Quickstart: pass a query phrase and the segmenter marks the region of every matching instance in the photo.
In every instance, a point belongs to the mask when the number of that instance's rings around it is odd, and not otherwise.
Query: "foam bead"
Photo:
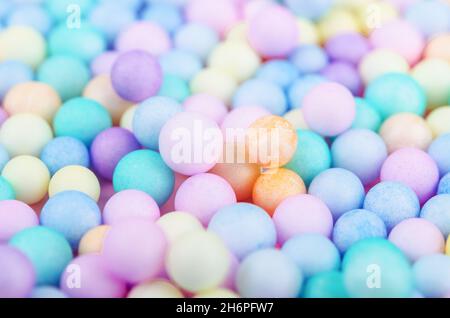
[[[416,262],[413,267],[413,272],[414,278],[418,291],[426,297],[437,298],[442,297],[450,292],[450,257],[445,255],[435,254],[424,257]]]
[[[450,63],[450,48],[449,50],[450,42],[450,35],[446,33],[442,33],[435,36],[429,41],[426,48],[424,53],[426,58],[439,58],[445,60]]]
[[[163,81],[159,91],[158,95],[175,99],[179,102],[183,102],[187,98],[189,97],[190,93],[190,89],[188,83],[181,78],[173,75],[168,74],[163,77]]]
[[[3,99],[10,89],[18,84],[30,81],[33,79],[33,71],[30,66],[18,61],[5,61],[0,63],[0,79],[1,83],[0,88],[0,99],[4,100]]]
[[[284,0],[286,6],[294,12],[298,16],[312,20],[317,20],[321,18],[331,7],[334,1],[328,0],[322,0],[312,3],[308,1],[302,0]]]
[[[305,285],[304,289],[303,294],[305,298],[348,298],[349,296],[344,285],[342,273],[337,271],[328,271],[330,272],[325,272],[315,275],[308,280]]]
[[[137,105],[133,105],[124,112],[120,120],[120,127],[132,132],[133,130],[133,121],[135,112],[137,108]]]
[[[426,118],[427,123],[431,129],[434,137],[438,137],[442,135],[450,132],[450,106],[442,106],[444,107],[439,107],[430,112]]]
[[[39,287],[35,287],[32,291],[30,298],[58,298],[67,298],[67,295],[63,293],[60,289],[52,286],[43,286]]]
[[[79,191],[84,193],[93,199],[93,200],[98,201],[100,194],[100,185],[98,180],[94,173],[88,169],[81,166],[71,165],[62,168],[55,173],[51,179],[49,185],[49,197],[52,197],[57,194],[61,192],[68,191]]]
[[[450,205],[450,194],[440,194],[435,196],[426,202],[422,209],[420,213],[420,217],[425,219],[429,221],[438,227],[444,236],[448,236],[450,233],[450,224],[449,222],[450,218],[450,214],[448,208]]]
[[[219,41],[219,36],[217,32],[212,28],[211,28],[206,25],[198,23],[189,23],[184,25],[179,28],[174,36],[174,44],[176,48],[184,50],[192,53],[196,55],[202,59],[206,59],[206,58]]]
[[[320,75],[316,74],[310,74],[297,78],[288,89],[289,106],[293,109],[301,108],[303,106],[303,102],[306,95],[316,86],[323,83],[327,82],[326,78]]]
[[[217,97],[221,99],[227,103],[231,100],[234,94],[237,87],[237,83],[234,78],[223,70],[214,68],[205,68],[196,74],[190,83],[191,94],[206,93]]]
[[[171,74],[177,76],[186,81],[191,80],[197,73],[201,71],[202,67],[202,60],[195,54],[189,51],[181,49],[174,49],[162,55],[159,59],[164,74]]]
[[[295,50],[290,56],[289,60],[296,66],[301,75],[309,74],[319,72],[325,68],[328,63],[328,57],[324,50],[320,47],[316,45],[301,45],[295,49]]]
[[[280,60],[272,60],[274,61],[269,61],[263,64],[256,73],[256,77],[265,80],[272,82],[279,85],[281,87],[286,88],[290,86],[299,75],[298,69],[296,69],[295,65],[288,61]]]
[[[425,2],[419,1],[408,6],[405,12],[405,19],[419,29],[425,36],[430,37],[434,35],[448,31],[450,28],[450,10],[448,6],[444,1],[434,0]],[[433,17],[432,19],[428,19],[425,17]]]
[[[187,111],[196,112],[200,113],[213,120],[220,125],[227,114],[228,110],[226,105],[218,98],[214,96],[206,94],[196,94],[198,95],[193,95],[186,99],[183,104],[185,110]]]
[[[8,162],[10,159],[10,157],[7,151],[4,146],[0,144],[0,171],[2,171],[4,167]]]
[[[0,177],[0,200],[11,200],[15,199],[15,192],[11,185],[4,177]]]
[[[0,264],[0,278],[2,282],[2,287],[0,290],[0,296],[3,298],[24,298],[29,295],[35,283],[36,276],[33,269],[33,266],[29,259],[21,252],[15,248],[5,245],[0,245],[0,256],[3,260]]]
[[[351,32],[355,32],[360,33],[362,27],[354,14],[350,11],[346,10],[342,8],[337,8],[330,11],[322,17],[318,25],[319,33],[322,39],[326,41],[330,38],[343,33]]]
[[[213,5],[209,0],[192,0],[187,3],[185,10],[186,21],[191,22],[200,23],[210,27],[220,34],[224,34],[238,19],[238,11],[236,5],[232,1],[220,0],[215,1]],[[219,15],[215,14],[218,12],[222,13]]]
[[[0,221],[3,226],[0,232],[0,242],[6,242],[13,236],[17,233],[27,228],[33,227],[38,225],[39,221],[37,216],[33,209],[26,204],[22,202],[12,199],[3,199],[0,203]]]
[[[15,10],[10,13],[6,21],[7,25],[12,26],[18,25],[27,26],[32,28],[38,31],[42,34],[46,34],[51,27],[52,21],[50,17],[48,12],[42,7],[38,6],[39,2],[37,3],[26,3],[17,7]]]
[[[106,51],[101,54],[92,60],[90,67],[93,76],[96,76],[104,74],[110,74],[113,66],[115,62],[120,54],[119,52],[115,51]]]
[[[447,173],[440,181],[438,187],[438,194],[450,194],[450,173]]]
[[[165,280],[153,280],[153,281],[145,283],[140,284],[133,287],[128,294],[126,298],[183,298],[183,294],[171,283]]]
[[[394,51],[382,48],[378,48],[369,52],[363,57],[359,66],[359,72],[365,84],[369,84],[376,79],[381,76],[390,73],[400,73],[404,74],[408,73],[409,69],[408,63],[404,57]]]
[[[107,233],[110,228],[110,225],[101,225],[94,227],[89,230],[84,234],[79,242],[78,251],[79,255],[94,253],[101,253],[103,247],[103,243]]]
[[[294,129],[299,130],[299,129],[303,130],[307,130],[309,129],[304,119],[304,117],[303,113],[301,109],[293,109],[285,114],[283,117],[284,118],[289,122],[290,122]]]
[[[179,211],[173,211],[165,214],[159,218],[156,222],[158,226],[162,229],[170,245],[176,241],[181,237],[191,232],[203,230],[203,227],[199,220],[194,216],[191,213]]]
[[[81,16],[83,18],[93,9],[95,2],[92,0],[45,0],[45,4],[49,13],[53,16],[53,18],[59,21],[64,20],[67,16],[68,12],[67,11],[67,7],[71,8],[70,4],[71,5],[75,5],[79,7]],[[73,13],[73,7],[72,10],[69,10],[69,13]]]
[[[440,177],[450,172],[450,155],[448,151],[450,144],[450,134],[444,134],[433,141],[428,149],[428,153],[433,159],[436,163],[439,169]]]
[[[357,66],[361,60],[369,53],[370,49],[370,44],[366,38],[362,35],[358,33],[349,32],[347,33],[342,33],[330,38],[325,44],[325,49],[327,53],[331,59],[351,63]],[[352,46],[352,50],[348,50],[348,46]]]
[[[299,44],[319,44],[320,40],[320,39],[316,25],[314,23],[307,19],[301,18],[297,18],[297,24],[300,31],[299,32]]]
[[[346,87],[351,91],[353,95],[360,95],[362,88],[362,81],[358,72],[356,68],[352,65],[348,63],[344,62],[333,62],[323,69],[321,73],[324,77],[330,81],[339,83]]]
[[[142,14],[142,19],[153,22],[163,27],[167,32],[172,33],[178,29],[183,23],[184,18],[181,11],[175,6],[169,3],[168,4],[162,3],[157,3],[153,5],[148,7]]]

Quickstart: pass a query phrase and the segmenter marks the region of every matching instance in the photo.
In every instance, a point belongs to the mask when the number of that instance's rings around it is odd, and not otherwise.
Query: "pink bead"
[[[233,109],[232,111],[228,113],[222,122],[221,128],[225,138],[226,136],[226,132],[229,128],[229,130],[242,129],[246,129],[250,127],[255,121],[263,117],[271,115],[267,110],[259,106],[244,106],[246,107],[241,107]]]
[[[171,49],[171,41],[166,31],[158,25],[151,22],[135,22],[119,34],[115,44],[117,50],[121,52],[135,50],[142,50],[155,56],[159,56]]]
[[[119,52],[113,51],[108,51],[103,53],[94,59],[91,64],[91,71],[94,77],[98,75],[106,74],[110,74],[113,66],[117,58],[120,54]]]
[[[280,203],[274,213],[273,218],[278,234],[278,242],[282,244],[295,235],[309,233],[315,233],[330,237],[333,226],[333,220],[331,212],[325,204],[320,199],[308,194],[301,194],[289,197]]]
[[[405,255],[413,262],[414,262],[424,256],[439,253],[443,253],[445,244],[445,241],[443,236],[439,229],[433,223],[421,218],[411,218],[403,221],[395,226],[389,234],[389,240],[402,250]]]
[[[124,190],[113,195],[106,204],[103,211],[103,218],[104,224],[113,225],[123,222],[125,220],[138,217],[148,221],[156,221],[160,215],[159,207],[153,198],[144,192],[137,190]]]
[[[250,19],[249,23],[248,36],[251,46],[261,55],[267,58],[284,57],[293,51],[298,44],[298,26],[295,17],[287,10],[281,6],[275,5],[270,5],[268,6],[264,6],[255,13]]]
[[[413,189],[419,198],[421,204],[425,203],[430,198],[436,193],[437,185],[439,181],[439,173],[437,165],[427,153],[421,150],[414,148],[403,148],[396,151],[387,158],[382,167],[380,177],[381,181],[394,181],[401,182]]]
[[[419,1],[420,0],[386,0],[395,7],[401,12],[403,12],[410,6],[415,3]]]
[[[138,218],[139,219],[130,219],[114,225],[108,232],[105,238],[103,249],[103,254],[109,271],[121,279],[134,284],[155,278],[159,273],[163,272],[167,243],[163,232],[155,223]]]
[[[420,58],[425,46],[425,42],[424,38],[418,30],[414,28],[414,26],[407,22],[402,20],[397,20],[388,23],[373,31],[370,36],[370,41],[374,48],[382,48],[389,49],[396,52],[404,57],[410,65],[415,64]]]
[[[177,173],[175,173],[175,183],[173,191],[171,195],[164,205],[161,208],[161,215],[171,212],[175,212],[175,197],[178,190],[181,185],[188,177],[184,175]]]
[[[37,226],[39,223],[38,218],[35,212],[31,207],[24,203],[20,201],[12,200],[5,200],[0,202],[0,242],[6,242],[15,234],[27,228]]]
[[[206,226],[212,217],[220,208],[237,202],[236,196],[230,184],[223,178],[213,174],[207,173],[202,173],[188,178],[180,187],[177,192],[175,199],[175,209],[178,211],[183,211],[191,213],[195,216]]]
[[[60,287],[64,293],[73,298],[120,298],[125,296],[127,289],[126,284],[108,272],[105,261],[100,254],[87,254],[75,258],[66,268],[61,278]]]
[[[211,119],[220,125],[227,114],[228,110],[226,106],[223,101],[216,97],[211,95],[205,94],[198,94],[192,96],[185,100],[183,105],[186,111],[195,112],[199,113]]]
[[[336,136],[342,133],[351,127],[356,114],[356,108],[355,101],[350,91],[343,85],[331,82],[327,82],[316,85],[304,98],[302,110],[305,120],[309,128],[314,131],[323,136]]]

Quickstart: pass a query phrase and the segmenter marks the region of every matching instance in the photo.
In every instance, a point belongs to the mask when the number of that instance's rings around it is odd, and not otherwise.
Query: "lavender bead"
[[[0,245],[0,298],[20,298],[27,297],[31,291],[35,282],[35,274],[33,266],[26,256],[16,249],[12,247],[4,245]]]
[[[322,71],[322,75],[329,80],[335,82],[342,84],[346,87],[351,91],[353,95],[360,95],[362,90],[362,82],[359,74],[356,68],[352,64],[345,62],[335,62],[330,64]]]
[[[325,49],[327,53],[332,60],[344,61],[352,64],[357,65],[363,56],[365,56],[369,52],[370,48],[369,43],[365,37],[357,33],[344,33],[333,37],[327,41],[325,45]]]

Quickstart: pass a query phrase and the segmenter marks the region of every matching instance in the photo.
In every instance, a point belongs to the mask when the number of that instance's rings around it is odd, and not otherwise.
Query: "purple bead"
[[[93,75],[94,76],[95,76],[103,74],[110,74],[112,68],[120,53],[116,51],[108,51],[103,53],[94,59],[91,64],[91,71]]]
[[[335,62],[330,64],[322,71],[322,75],[329,80],[335,82],[339,83],[343,85],[349,89],[353,95],[357,96],[361,94],[362,88],[362,82],[359,74],[357,70],[353,65],[346,62]]]
[[[357,65],[363,56],[365,56],[370,51],[370,46],[368,40],[363,36],[357,33],[344,33],[333,37],[327,41],[325,45],[325,49],[327,53],[332,60],[344,61],[352,64]]]
[[[117,94],[126,100],[137,103],[142,101],[157,94],[162,84],[162,80],[163,76],[161,67],[157,59],[150,54],[143,51],[135,50],[121,54],[117,59],[113,66],[111,73],[112,84]]]
[[[92,163],[97,173],[105,179],[112,180],[114,170],[117,164],[124,156],[133,151],[140,149],[140,144],[131,132],[123,128],[115,127],[103,131],[95,138],[91,146],[91,155]]]
[[[27,297],[31,292],[35,282],[35,274],[33,266],[26,256],[16,249],[6,245],[0,245],[0,298],[20,298]]]

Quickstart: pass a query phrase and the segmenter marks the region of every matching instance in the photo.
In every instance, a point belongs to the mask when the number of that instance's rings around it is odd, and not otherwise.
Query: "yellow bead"
[[[22,26],[12,26],[0,32],[0,62],[7,60],[13,60],[20,61],[31,66],[33,68],[39,66],[44,59],[46,54],[46,47],[45,40],[41,34],[30,27]]]
[[[398,73],[407,73],[409,70],[409,65],[405,58],[400,55],[399,54],[387,49],[376,49],[367,54],[362,60],[359,66],[359,72],[365,84],[369,83],[376,78],[384,74],[393,72]]]
[[[311,21],[303,18],[299,18],[298,17],[297,22],[299,29],[299,44],[318,44],[322,41],[320,41],[320,37],[316,27]]]
[[[391,4],[385,1],[376,1],[372,0],[372,1],[361,2],[361,4],[355,7],[356,13],[362,27],[362,31],[366,34],[368,34],[375,29],[380,28],[388,22],[398,18],[398,13],[395,7]]]
[[[79,243],[78,251],[79,255],[87,254],[92,253],[101,253],[103,246],[103,242],[106,234],[110,227],[109,225],[101,225],[91,229],[85,233]]]
[[[183,294],[173,285],[169,282],[164,280],[155,280],[155,281],[143,283],[135,286],[129,293],[127,297],[130,298],[183,298]]]
[[[357,18],[351,11],[342,9],[334,9],[325,15],[320,21],[318,26],[321,37],[325,42],[330,38],[338,34],[349,32],[356,32],[360,33],[362,28]]]
[[[161,227],[169,243],[175,242],[179,238],[184,235],[190,232],[202,230],[203,227],[199,220],[189,213],[176,211],[174,212],[170,212],[160,217],[156,223]]]
[[[306,123],[304,117],[303,113],[301,109],[293,109],[287,113],[283,116],[293,127],[295,130],[300,129],[304,130],[308,130],[309,128]]]
[[[240,22],[233,26],[229,31],[226,36],[226,40],[229,41],[233,41],[248,42],[247,37],[248,25],[244,22]]]
[[[32,156],[25,155],[23,156],[19,156],[14,158],[7,163],[2,172],[2,176],[11,184],[16,194],[16,199],[28,204],[33,204],[39,202],[46,196],[50,178],[50,174],[44,163],[39,159]]]
[[[446,253],[449,257],[450,255],[450,235],[449,235],[447,240],[446,249]]]
[[[230,75],[222,70],[213,68],[206,68],[198,73],[192,80],[190,84],[192,95],[197,94],[204,93],[216,96],[225,102],[228,103],[231,99],[237,87],[237,83],[235,79]]]
[[[446,133],[450,133],[450,106],[445,106],[441,107],[435,109],[428,115],[426,120],[431,129],[435,138]]]
[[[124,112],[120,120],[120,127],[121,127],[130,131],[133,131],[133,122],[134,114],[137,108],[137,105],[133,105]]]
[[[194,298],[239,298],[239,295],[232,291],[228,289],[220,288],[216,288],[218,289],[215,289],[197,294]]]
[[[53,137],[52,131],[47,121],[36,115],[28,113],[22,113],[9,117],[3,124],[0,131],[0,142],[5,148],[11,157],[22,155],[29,155],[38,157],[45,146]]]
[[[49,196],[51,197],[60,192],[72,190],[82,192],[90,196],[93,200],[98,201],[100,194],[100,184],[97,178],[94,173],[85,167],[81,166],[71,165],[73,166],[67,166],[57,171],[53,176],[50,181],[49,188]]]

